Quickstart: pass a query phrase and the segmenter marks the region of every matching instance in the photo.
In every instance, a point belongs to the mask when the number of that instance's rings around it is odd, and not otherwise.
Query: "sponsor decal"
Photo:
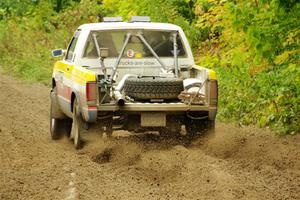
[[[127,52],[127,56],[128,58],[132,58],[136,55],[135,54],[134,50],[130,49],[128,49]]]
[[[120,64],[120,66],[151,66],[156,65],[156,62],[154,61],[121,61]]]
[[[142,54],[140,52],[136,52],[135,54],[135,58],[139,59],[142,58]]]

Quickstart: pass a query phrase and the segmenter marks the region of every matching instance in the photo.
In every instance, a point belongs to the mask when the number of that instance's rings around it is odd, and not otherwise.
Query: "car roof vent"
[[[121,17],[103,17],[103,22],[123,22],[123,18]]]
[[[132,16],[130,22],[151,22],[151,20],[149,16]]]

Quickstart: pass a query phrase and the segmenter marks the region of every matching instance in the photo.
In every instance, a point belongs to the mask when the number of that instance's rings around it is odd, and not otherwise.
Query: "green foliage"
[[[294,134],[300,132],[300,6],[299,0],[158,0],[101,0],[24,0],[20,1],[0,0],[0,61],[5,70],[21,78],[50,84],[51,73],[54,60],[50,56],[50,49],[66,47],[73,32],[80,24],[98,21],[102,16],[121,16],[127,20],[134,15],[149,15],[153,21],[175,23],[183,28],[190,42],[197,59],[197,63],[206,67],[213,68],[217,71],[220,85],[219,110],[218,119],[226,121],[236,121],[241,125],[255,124],[261,127],[270,127],[282,134]]]
[[[157,1],[149,0],[142,0],[138,1],[130,0],[125,1],[113,0],[103,0],[103,4],[102,8],[107,11],[107,14],[111,16],[122,16],[126,20],[130,20],[131,16],[139,15],[143,15],[150,16],[152,21],[157,22],[167,22],[177,24],[183,28],[191,43],[192,47],[196,48],[199,46],[199,42],[203,39],[203,33],[193,25],[193,20],[195,16],[193,9],[195,1],[191,0],[155,0]]]
[[[0,3],[0,20],[7,16],[13,15],[20,16],[26,15],[30,14],[34,7],[37,3],[37,1],[33,0],[11,1],[13,0],[1,0]]]
[[[84,23],[93,22],[97,22],[97,15],[100,9],[96,1],[91,1],[87,0],[80,3],[73,2],[69,7],[64,7],[64,12],[57,14],[55,9],[55,5],[48,1],[39,1],[32,9],[30,14],[21,16],[17,16],[12,12],[7,16],[8,20],[4,20],[0,21],[0,27],[2,31],[0,33],[0,61],[6,71],[11,72],[15,75],[26,80],[42,82],[46,84],[50,84],[51,76],[54,60],[51,56],[51,50],[58,48],[65,48],[68,44],[70,38],[78,26]]]
[[[280,133],[285,134],[292,134],[300,132],[300,111],[299,107],[300,103],[300,70],[299,66],[300,62],[300,36],[299,32],[300,4],[295,1],[228,1],[206,0],[208,1],[199,1],[196,7],[198,11],[197,25],[200,29],[208,31],[208,38],[200,47],[200,56],[199,63],[205,66],[216,68],[219,74],[220,84],[220,111],[218,117],[223,120],[231,120],[238,121],[240,125],[256,124],[261,127],[269,126]]]

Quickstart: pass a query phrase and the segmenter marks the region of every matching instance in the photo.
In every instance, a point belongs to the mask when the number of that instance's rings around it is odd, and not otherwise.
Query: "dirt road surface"
[[[51,141],[49,133],[49,88],[36,84],[30,84],[15,80],[8,76],[0,74],[0,193],[0,199],[6,200],[13,199],[66,199],[70,200],[81,199],[162,199],[273,199],[300,199],[300,136],[279,138],[267,131],[251,127],[239,128],[232,125],[218,123],[216,136],[212,138],[200,138],[191,143],[183,138],[176,138],[162,139],[158,136],[149,134],[141,135],[133,135],[115,131],[113,140],[102,140],[93,127],[89,131],[84,133],[85,145],[82,150],[75,150],[72,143],[66,138],[56,141]]]

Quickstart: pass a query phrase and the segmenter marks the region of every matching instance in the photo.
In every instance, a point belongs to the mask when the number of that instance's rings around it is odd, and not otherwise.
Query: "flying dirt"
[[[14,79],[6,75],[0,74],[0,133],[1,137],[0,170],[0,199],[6,200],[13,199],[135,199],[265,199],[300,199],[300,135],[283,137],[276,136],[268,130],[251,127],[239,128],[232,124],[217,123],[216,135],[212,137],[201,137],[191,142],[184,137],[178,136],[163,138],[154,133],[140,135],[122,131],[114,131],[112,139],[101,138],[97,128],[92,126],[88,131],[83,132],[84,148],[76,151],[71,141],[67,137],[56,141],[51,140],[49,132],[49,94],[50,88],[42,85],[25,83]]]

